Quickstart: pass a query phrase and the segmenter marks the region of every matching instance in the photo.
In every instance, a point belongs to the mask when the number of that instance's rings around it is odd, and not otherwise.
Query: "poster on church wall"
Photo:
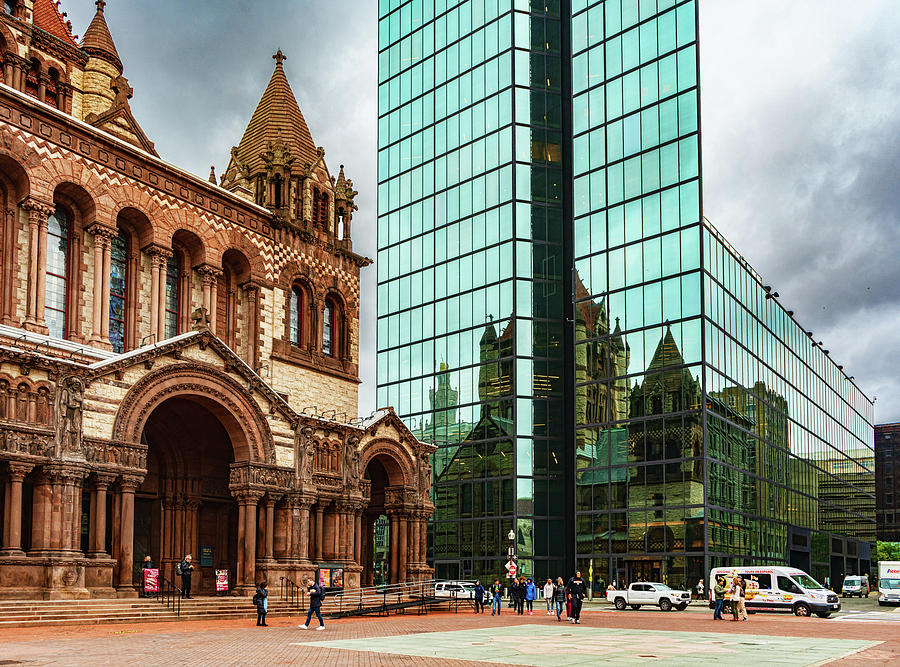
[[[226,592],[229,590],[228,583],[228,570],[216,570],[216,592]]]
[[[333,588],[343,589],[343,568],[332,568],[330,571],[330,576],[331,580],[330,585]]]
[[[144,592],[148,593],[157,592],[159,591],[159,569],[155,568],[147,568],[143,570],[144,582],[143,583]]]

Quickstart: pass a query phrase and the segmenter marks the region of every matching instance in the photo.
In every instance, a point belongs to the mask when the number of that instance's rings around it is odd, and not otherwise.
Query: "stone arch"
[[[115,221],[124,209],[134,209],[140,212],[149,222],[149,227],[142,232],[141,243],[142,247],[155,242],[163,246],[168,245],[158,239],[157,229],[165,226],[165,220],[166,212],[150,195],[141,188],[125,185],[111,186],[107,192],[111,202],[111,219]]]
[[[371,441],[365,445],[361,453],[361,468],[364,472],[373,460],[377,459],[387,472],[390,486],[404,486],[412,488],[415,486],[415,477],[416,463],[407,450],[396,441],[384,438],[380,438]]]
[[[266,274],[265,260],[264,259],[255,245],[248,241],[245,235],[241,230],[235,229],[231,229],[227,231],[227,238],[226,243],[222,250],[223,255],[229,250],[234,250],[240,252],[248,262],[250,267],[250,278],[259,281],[264,281]]]
[[[220,370],[198,363],[172,364],[149,373],[133,385],[124,398],[116,415],[113,428],[114,439],[135,443],[140,441],[143,428],[154,409],[167,399],[175,397],[184,397],[200,402],[219,419],[232,441],[235,462],[275,463],[274,443],[268,423],[252,396],[238,383]]]
[[[41,162],[39,167],[31,171],[32,195],[39,199],[52,200],[53,193],[61,184],[66,183],[80,187],[90,196],[98,213],[111,211],[114,207],[113,201],[107,191],[107,186],[97,172],[78,162],[66,159],[52,159]],[[107,216],[108,223],[112,216]]]
[[[210,224],[192,212],[181,208],[168,210],[164,218],[159,225],[154,224],[155,244],[170,248],[169,243],[174,236],[180,232],[185,232],[200,240],[202,257],[199,261],[192,257],[196,265],[204,263],[209,263],[217,266],[220,265],[222,249],[216,239],[216,235]]]

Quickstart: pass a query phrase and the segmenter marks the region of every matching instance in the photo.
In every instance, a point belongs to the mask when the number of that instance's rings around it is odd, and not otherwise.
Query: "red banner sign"
[[[150,593],[159,591],[159,569],[155,568],[147,568],[143,570],[144,584],[144,592]]]
[[[215,570],[216,578],[216,592],[226,592],[229,590],[228,581],[228,570]]]

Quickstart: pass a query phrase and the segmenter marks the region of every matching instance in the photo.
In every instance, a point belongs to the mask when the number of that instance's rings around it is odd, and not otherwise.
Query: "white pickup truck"
[[[653,582],[632,583],[627,590],[611,590],[606,593],[608,601],[614,603],[617,610],[624,610],[628,605],[636,610],[645,605],[657,606],[663,611],[669,611],[674,608],[680,611],[685,609],[691,602],[690,592],[672,589],[665,584]]]

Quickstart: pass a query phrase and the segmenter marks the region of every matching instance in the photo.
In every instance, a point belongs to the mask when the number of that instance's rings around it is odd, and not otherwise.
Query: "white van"
[[[464,581],[446,581],[436,583],[434,593],[435,597],[441,598],[474,599],[475,595],[475,583]]]
[[[748,611],[788,611],[800,616],[808,616],[812,613],[825,619],[842,608],[837,594],[825,588],[806,573],[793,567],[771,566],[751,566],[749,567],[728,567],[714,568],[710,574],[710,589],[714,588],[717,577],[724,577],[727,586],[735,575],[741,576],[746,584],[745,605]]]

